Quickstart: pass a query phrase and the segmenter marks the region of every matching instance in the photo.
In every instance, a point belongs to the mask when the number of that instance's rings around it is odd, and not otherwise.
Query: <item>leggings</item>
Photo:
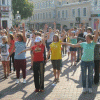
[[[11,70],[11,60],[12,58],[13,68],[15,72],[14,61],[14,54],[16,53],[13,53],[10,57],[10,72]]]
[[[20,70],[22,70],[23,78],[24,80],[26,77],[26,59],[22,59],[20,60],[14,60],[14,67],[15,65],[17,79],[19,79],[20,75]]]

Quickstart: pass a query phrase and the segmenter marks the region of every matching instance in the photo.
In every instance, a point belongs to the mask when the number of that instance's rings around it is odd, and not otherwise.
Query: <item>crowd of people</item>
[[[13,67],[13,71],[16,71],[16,83],[18,84],[20,81],[20,70],[22,70],[23,78],[23,82],[25,85],[26,81],[26,56],[26,51],[30,51],[31,59],[31,66],[30,70],[33,70],[34,75],[35,91],[36,92],[44,92],[44,70],[45,64],[49,61],[47,60],[51,60],[53,68],[54,78],[53,82],[59,83],[58,82],[60,81],[59,76],[60,78],[60,73],[62,65],[62,57],[68,54],[68,61],[71,57],[71,65],[69,66],[76,66],[79,61],[81,60],[82,83],[83,87],[83,93],[86,93],[87,91],[90,93],[92,93],[93,76],[94,64],[94,50],[96,43],[100,40],[98,39],[99,33],[98,27],[99,23],[99,20],[98,20],[94,23],[96,23],[96,30],[94,31],[93,32],[91,27],[85,27],[85,22],[82,27],[81,23],[78,28],[75,27],[66,31],[67,30],[62,29],[61,33],[57,28],[56,30],[56,24],[54,21],[54,28],[48,27],[48,25],[46,23],[43,30],[38,31],[34,29],[32,29],[32,34],[31,34],[29,39],[27,39],[25,29],[25,25],[23,22],[22,27],[23,28],[21,31],[19,26],[17,27],[15,26],[10,28],[4,29],[2,28],[0,31],[0,47],[1,59],[2,65],[4,69],[4,76],[5,80],[9,76],[12,71],[12,67]],[[86,87],[86,71],[88,68],[88,90]],[[29,45],[30,41],[32,41],[31,42],[30,46]],[[28,46],[30,47],[28,48],[26,47]]]

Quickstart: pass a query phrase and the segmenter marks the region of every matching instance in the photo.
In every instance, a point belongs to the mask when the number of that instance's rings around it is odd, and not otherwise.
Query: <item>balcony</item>
[[[1,7],[0,10],[0,12],[9,12],[9,7]]]

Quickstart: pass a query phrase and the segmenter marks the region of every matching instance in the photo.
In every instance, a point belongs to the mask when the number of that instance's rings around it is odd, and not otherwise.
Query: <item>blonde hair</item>
[[[2,39],[2,40],[5,39],[7,44],[8,40],[7,36],[3,36]]]

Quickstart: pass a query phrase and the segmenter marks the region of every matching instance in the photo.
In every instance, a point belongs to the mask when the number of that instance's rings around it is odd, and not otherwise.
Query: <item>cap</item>
[[[37,36],[35,40],[35,42],[41,42],[42,40],[43,39],[39,36]]]
[[[72,31],[70,32],[75,34],[75,31]]]

